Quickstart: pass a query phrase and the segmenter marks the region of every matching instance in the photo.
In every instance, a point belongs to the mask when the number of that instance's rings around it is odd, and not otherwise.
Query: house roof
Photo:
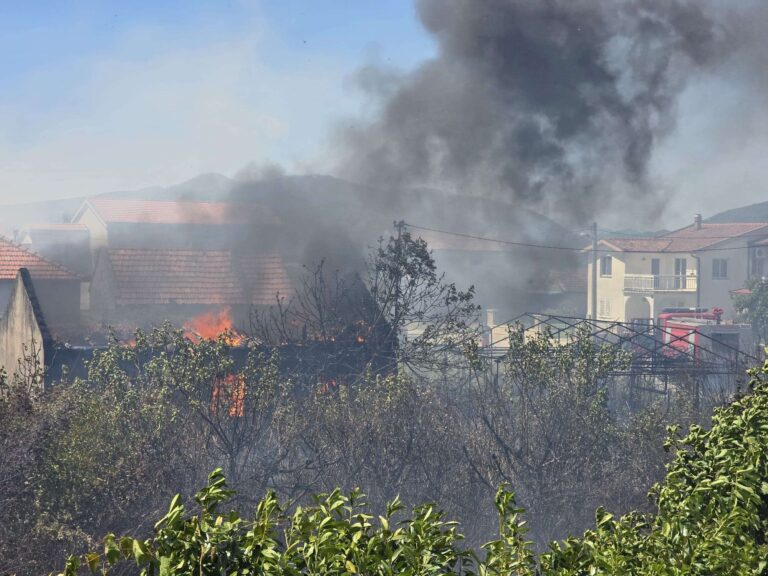
[[[0,280],[16,279],[19,269],[26,268],[33,279],[44,279],[77,280],[78,276],[60,265],[47,260],[37,254],[23,248],[0,236]]]
[[[248,304],[261,305],[274,303],[277,292],[284,295],[292,293],[292,289],[284,263],[278,255],[236,254],[225,251],[119,249],[107,251],[115,278],[115,296],[117,305],[146,304],[195,304],[218,305]]]
[[[70,244],[78,242],[86,242],[90,235],[90,231],[84,224],[74,223],[36,223],[26,227],[22,234],[22,244],[30,244],[65,243]]]
[[[95,197],[86,201],[74,217],[74,222],[78,223],[79,219],[88,206],[92,207],[104,223],[161,224],[181,224],[212,225],[241,224],[249,222],[256,216],[269,217],[265,208],[249,204],[238,204],[222,202],[156,201]]]
[[[75,232],[87,232],[88,228],[84,224],[78,223],[35,223],[27,226],[27,230],[35,230]]]
[[[744,238],[768,236],[768,223],[703,223],[699,226],[694,224],[678,230],[653,238],[608,238],[600,240],[601,244],[617,251],[628,252],[666,252],[670,253],[687,252],[693,252],[711,247],[738,238]]]
[[[600,240],[600,243],[614,250],[628,252],[663,252],[670,246],[670,240],[651,238],[607,238]]]

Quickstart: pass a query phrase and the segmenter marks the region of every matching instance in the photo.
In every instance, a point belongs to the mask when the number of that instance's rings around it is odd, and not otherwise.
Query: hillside
[[[501,200],[446,194],[436,190],[389,190],[360,185],[329,176],[319,175],[286,176],[268,180],[245,182],[234,180],[219,174],[205,174],[179,184],[166,187],[155,186],[138,190],[109,192],[99,196],[133,199],[254,202],[268,206],[282,221],[291,234],[310,228],[314,230],[342,230],[347,237],[369,243],[392,232],[392,221],[401,220],[427,227],[503,239],[568,245],[579,240],[555,222],[541,215]],[[64,199],[3,206],[0,216],[0,233],[12,237],[14,231],[32,223],[69,221],[86,197]],[[457,237],[440,235],[440,239],[455,246]],[[499,250],[500,245],[486,242],[483,247]]]
[[[106,193],[102,195],[117,198],[156,200],[222,201],[260,204],[276,217],[272,225],[254,222],[238,239],[242,247],[277,250],[293,265],[311,265],[322,260],[332,269],[359,269],[364,257],[380,238],[394,234],[394,222],[403,220],[412,225],[413,234],[424,238],[436,252],[437,264],[450,280],[462,286],[477,285],[477,298],[485,306],[506,310],[509,316],[531,309],[541,309],[541,303],[528,301],[528,294],[548,291],[552,271],[574,271],[579,262],[576,253],[526,248],[507,244],[466,238],[460,234],[535,244],[581,247],[585,240],[546,217],[503,200],[448,194],[432,189],[393,190],[362,185],[324,175],[295,175],[255,181],[238,181],[219,174],[205,174],[176,185]],[[71,199],[5,206],[0,213],[0,233],[13,238],[14,232],[32,223],[69,221],[85,198]],[[460,235],[439,233],[434,230],[455,232]]]
[[[746,206],[732,209],[721,212],[707,219],[708,222],[720,223],[739,222],[768,222],[768,201],[753,204]]]

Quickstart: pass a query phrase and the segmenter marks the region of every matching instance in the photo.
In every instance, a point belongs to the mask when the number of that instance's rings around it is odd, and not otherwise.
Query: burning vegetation
[[[246,340],[245,335],[238,331],[234,326],[232,318],[231,308],[227,307],[221,310],[206,312],[196,316],[191,319],[183,325],[184,335],[192,341],[197,342],[204,340],[214,340],[222,337],[226,343],[231,346],[240,346],[244,344]]]

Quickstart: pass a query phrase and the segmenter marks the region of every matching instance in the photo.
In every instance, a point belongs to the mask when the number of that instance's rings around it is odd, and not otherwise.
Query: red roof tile
[[[78,280],[77,276],[65,268],[19,246],[0,236],[0,280],[15,279],[20,268],[27,268],[33,279],[47,279]]]
[[[257,216],[266,218],[270,217],[265,208],[247,204],[237,204],[221,202],[157,201],[135,200],[95,197],[87,201],[96,211],[104,222],[111,223],[179,224],[202,224],[217,225],[247,223]]]
[[[629,252],[663,252],[670,246],[670,240],[651,238],[607,238],[601,240],[600,243],[612,249]]]
[[[292,288],[282,259],[276,255],[236,255],[228,251],[162,250],[122,249],[107,252],[116,278],[116,303],[121,305],[136,304],[213,304],[217,305],[250,304],[261,305],[275,303],[276,294],[290,295]]]
[[[600,243],[617,251],[634,252],[666,252],[673,253],[698,251],[737,238],[755,238],[768,236],[768,223],[704,223],[699,227],[692,225],[663,235],[655,238],[610,238],[602,239]]]

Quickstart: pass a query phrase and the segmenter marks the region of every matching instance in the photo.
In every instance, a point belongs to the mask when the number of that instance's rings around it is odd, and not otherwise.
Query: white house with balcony
[[[705,223],[698,215],[693,225],[660,236],[641,238],[619,237],[600,239],[597,245],[597,311],[592,310],[592,258],[588,263],[588,315],[592,318],[625,322],[655,318],[664,308],[683,307],[724,308],[726,320],[735,317],[730,292],[742,287],[750,277],[768,274],[768,223]]]

